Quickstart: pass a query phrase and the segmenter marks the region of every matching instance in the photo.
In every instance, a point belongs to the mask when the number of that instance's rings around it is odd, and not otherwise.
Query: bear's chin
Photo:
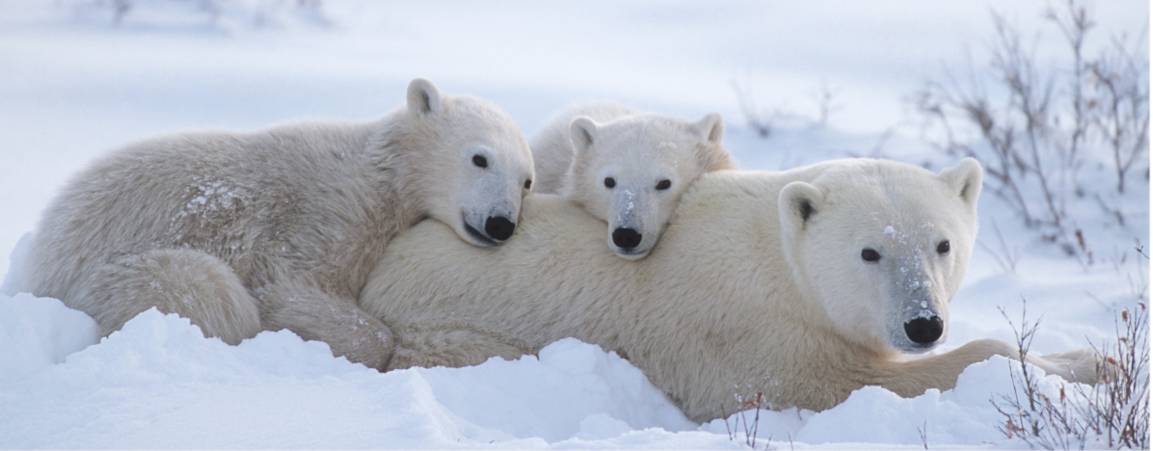
[[[623,259],[633,261],[642,259],[648,256],[652,249],[647,249],[639,251],[635,251],[631,250],[628,251],[613,247],[612,249],[615,255]]]
[[[908,354],[923,354],[933,350],[944,342],[944,337],[932,343],[924,344],[915,343],[902,336],[890,341],[889,346],[901,353]]]
[[[461,229],[464,233],[457,233],[463,240],[472,245],[479,247],[489,248],[498,246],[500,244],[484,235],[466,222],[462,222]]]

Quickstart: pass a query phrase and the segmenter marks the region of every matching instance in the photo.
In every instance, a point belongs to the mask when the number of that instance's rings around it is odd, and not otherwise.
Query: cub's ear
[[[981,165],[975,158],[965,158],[955,166],[942,170],[937,177],[945,183],[971,208],[975,209],[982,189],[983,169]]]
[[[576,155],[582,154],[588,151],[596,140],[598,124],[590,118],[585,116],[577,116],[570,124],[570,131],[571,139]]]
[[[815,186],[806,182],[794,181],[785,186],[781,191],[778,198],[779,217],[781,232],[784,239],[789,240],[799,237],[815,217],[820,214],[823,207],[824,194]]]
[[[715,144],[719,144],[722,142],[724,133],[724,121],[720,114],[716,113],[710,113],[697,122],[693,124],[693,129],[702,140],[708,143]]]
[[[410,82],[407,92],[407,106],[409,110],[419,116],[421,116],[438,113],[442,108],[440,95],[437,89],[430,81],[420,78],[416,78]]]

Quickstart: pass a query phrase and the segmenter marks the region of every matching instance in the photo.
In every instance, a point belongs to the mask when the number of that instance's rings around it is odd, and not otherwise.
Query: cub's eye
[[[881,258],[881,254],[877,251],[871,248],[864,248],[861,252],[861,257],[864,261],[869,262],[878,262]]]
[[[951,248],[949,240],[944,240],[937,244],[937,252],[942,255],[947,254]]]
[[[484,156],[477,154],[472,157],[472,161],[474,165],[480,168],[488,168],[488,161]]]
[[[671,181],[667,179],[662,179],[657,183],[656,188],[658,190],[666,190],[670,188],[671,186]]]
[[[612,177],[606,177],[603,182],[605,187],[610,189],[616,186],[616,182],[614,178]]]
[[[523,185],[525,190],[530,190],[532,185],[532,183],[531,179],[524,181],[524,185]]]

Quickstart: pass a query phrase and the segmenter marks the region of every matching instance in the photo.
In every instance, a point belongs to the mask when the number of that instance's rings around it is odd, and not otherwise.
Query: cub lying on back
[[[23,290],[56,298],[94,317],[107,335],[138,313],[152,307],[189,318],[207,334],[234,344],[265,329],[287,328],[305,338],[326,341],[336,354],[380,369],[386,366],[394,344],[388,327],[355,306],[366,278],[392,236],[423,218],[432,217],[456,231],[453,241],[491,247],[511,237],[533,169],[530,151],[519,130],[505,114],[478,98],[441,96],[431,83],[417,78],[407,89],[407,106],[380,120],[357,124],[298,124],[248,134],[198,133],[159,138],[132,145],[99,160],[72,180],[45,211],[31,249]]]
[[[559,115],[531,143],[538,181],[536,192],[558,193],[582,206],[592,215],[608,224],[608,245],[618,256],[628,259],[644,258],[656,244],[684,192],[701,174],[732,167],[730,156],[722,146],[724,123],[718,114],[709,114],[694,124],[658,115],[639,113],[617,105],[597,104],[572,109]]]
[[[903,163],[862,159],[832,161],[782,172],[720,172],[704,175],[685,195],[660,247],[644,260],[629,263],[594,249],[602,226],[564,200],[549,196],[529,196],[518,238],[495,252],[485,252],[448,240],[449,229],[428,221],[398,236],[370,277],[359,303],[368,312],[387,321],[397,334],[398,348],[390,367],[477,364],[492,356],[512,357],[533,352],[562,337],[575,337],[624,355],[697,421],[718,417],[732,401],[735,387],[763,390],[772,407],[830,408],[864,385],[878,385],[908,397],[932,388],[950,389],[963,368],[994,355],[1015,356],[1017,351],[1007,343],[981,339],[940,355],[907,360],[902,354],[923,352],[939,344],[948,333],[948,303],[961,284],[975,238],[982,169],[972,159],[937,174]],[[1096,381],[1093,352],[1078,351],[1033,360],[1046,370],[1076,381]]]

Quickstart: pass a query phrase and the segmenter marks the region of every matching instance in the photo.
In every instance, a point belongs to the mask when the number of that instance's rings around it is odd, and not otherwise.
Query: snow
[[[25,293],[12,296],[0,296],[0,357],[0,383],[28,377],[53,365],[63,362],[66,357],[94,343],[100,336],[99,326],[86,314],[67,308],[59,300],[47,298],[37,298]]]
[[[185,319],[148,310],[100,341],[94,321],[54,300],[0,295],[0,349],[5,357],[0,378],[0,446],[20,448],[112,447],[117,448],[318,447],[444,447],[492,445],[516,447],[733,447],[723,420],[694,425],[634,367],[615,354],[570,338],[555,342],[534,355],[511,361],[494,358],[476,367],[414,369],[382,373],[332,356],[325,343],[304,341],[288,331],[265,332],[234,347],[207,337]],[[957,389],[904,399],[876,386],[859,389],[838,407],[819,413],[793,410],[761,413],[761,436],[816,445],[832,443],[920,443],[919,427],[924,427],[933,444],[970,445],[1001,441],[995,428],[997,414],[988,408],[989,393],[1008,393],[1009,360],[997,358],[971,366],[960,376]],[[1061,381],[1050,376],[1046,388]]]
[[[135,447],[147,448],[252,447],[744,448],[742,431],[731,441],[724,419],[693,425],[629,363],[594,346],[567,339],[514,361],[495,359],[474,367],[417,369],[381,374],[332,356],[325,345],[282,332],[267,332],[233,347],[206,337],[184,319],[147,311],[104,339],[92,319],[55,301],[12,292],[39,212],[70,176],[110,148],[157,134],[203,128],[248,130],[300,119],[362,120],[376,118],[403,101],[404,86],[414,75],[430,78],[446,92],[476,94],[503,106],[531,135],[557,110],[572,102],[607,99],[692,120],[714,110],[726,116],[726,144],[744,169],[776,169],[850,155],[895,158],[939,170],[955,160],[932,150],[920,136],[904,99],[940,66],[961,64],[988,42],[990,6],[1027,26],[1037,26],[1044,1],[929,3],[909,0],[785,2],[582,2],[546,5],[523,1],[481,6],[473,3],[328,1],[324,15],[263,6],[259,0],[228,2],[215,21],[184,11],[191,2],[155,0],[114,28],[93,12],[74,17],[65,1],[0,0],[0,249],[0,273],[6,274],[0,297],[0,448]],[[965,284],[951,304],[946,350],[978,338],[1013,339],[997,308],[1016,314],[1025,298],[1031,317],[1044,317],[1033,347],[1036,353],[1064,352],[1110,339],[1117,310],[1132,304],[1148,281],[1148,263],[1131,252],[1135,238],[1148,244],[1148,181],[1133,178],[1126,228],[1114,226],[1095,209],[1073,212],[1096,254],[1097,262],[1086,266],[1034,238],[995,197],[982,197],[980,243],[998,249],[998,229],[1019,261],[1014,270],[1002,268],[992,250],[975,248]],[[953,389],[904,399],[876,387],[864,387],[839,406],[823,412],[761,411],[759,436],[778,448],[921,448],[921,429],[931,447],[1023,447],[1001,436],[989,399],[1009,390],[1010,361],[996,358],[969,367]],[[1149,12],[1145,1],[1094,2],[1100,30],[1140,30]],[[767,141],[744,123],[731,84],[746,86],[761,108],[790,112]],[[242,193],[205,178],[187,206],[190,215],[226,208]],[[825,128],[812,125],[813,91],[822,81],[837,87],[840,108]],[[1043,56],[1060,52],[1061,40],[1044,35],[1035,42]],[[906,233],[879,221],[883,233],[895,239]]]
[[[634,367],[613,353],[570,339],[556,342],[534,355],[511,361],[495,359],[475,367],[460,369],[436,368],[397,371],[385,374],[333,357],[325,344],[305,341],[288,332],[266,332],[235,347],[205,336],[185,319],[149,310],[97,343],[98,332],[90,318],[55,301],[22,296],[0,297],[3,331],[0,350],[5,350],[4,369],[19,368],[23,374],[4,373],[0,393],[0,445],[7,447],[206,447],[284,447],[447,446],[498,442],[526,447],[571,439],[586,441],[612,439],[635,429],[690,430],[696,428]],[[52,329],[32,330],[38,324],[51,325]]]

